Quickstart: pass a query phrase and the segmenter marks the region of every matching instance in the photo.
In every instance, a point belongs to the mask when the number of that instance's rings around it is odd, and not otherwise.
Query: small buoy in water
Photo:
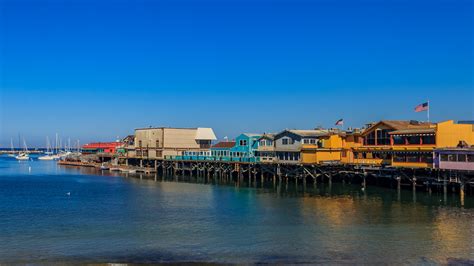
[[[365,188],[363,187],[360,189],[363,191],[365,191]]]
[[[69,196],[71,195],[71,192],[67,192],[66,195]]]

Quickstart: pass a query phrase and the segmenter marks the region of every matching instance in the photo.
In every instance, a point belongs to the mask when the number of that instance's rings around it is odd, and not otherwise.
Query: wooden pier
[[[445,171],[437,169],[423,168],[403,168],[366,166],[346,164],[298,164],[264,163],[221,161],[173,160],[142,158],[117,157],[104,154],[99,156],[101,162],[88,165],[85,163],[77,163],[77,166],[86,166],[99,167],[104,164],[118,171],[151,174],[156,174],[160,176],[183,176],[198,177],[235,182],[239,184],[244,183],[252,184],[256,186],[269,182],[276,183],[293,183],[300,185],[323,183],[341,182],[359,185],[364,188],[370,185],[388,187],[396,189],[411,189],[415,191],[426,191],[430,193],[434,191],[446,193],[450,191],[454,193],[474,195],[474,173],[470,171]],[[74,162],[60,162],[60,164],[74,165]]]

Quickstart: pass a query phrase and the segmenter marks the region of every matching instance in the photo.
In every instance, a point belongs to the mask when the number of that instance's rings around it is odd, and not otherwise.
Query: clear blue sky
[[[220,138],[227,136],[231,138],[242,132],[271,132],[289,128],[309,129],[319,125],[331,127],[338,118],[345,118],[345,126],[357,127],[369,121],[384,119],[426,119],[425,113],[413,113],[414,106],[429,99],[432,105],[431,120],[474,119],[473,53],[474,19],[473,1],[355,1],[351,0],[301,1],[126,1],[0,0],[0,83],[0,147],[9,146],[10,138],[18,139],[18,133],[24,135],[31,146],[44,144],[46,135],[53,137],[56,131],[65,138],[80,139],[82,143],[95,140],[105,141],[132,133],[134,128],[148,126],[213,127]]]

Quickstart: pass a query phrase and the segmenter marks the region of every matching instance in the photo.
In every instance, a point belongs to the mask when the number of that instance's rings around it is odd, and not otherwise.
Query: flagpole
[[[427,114],[428,124],[430,121],[430,103],[428,99],[427,103],[428,101],[428,107]]]

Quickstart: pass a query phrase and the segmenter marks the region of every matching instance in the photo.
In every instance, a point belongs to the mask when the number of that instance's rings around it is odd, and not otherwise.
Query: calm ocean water
[[[208,184],[195,178],[165,179],[161,178],[104,174],[84,169],[60,167],[54,162],[20,162],[1,156],[0,161],[0,264],[23,263],[79,262],[85,263],[124,262],[148,263],[159,262],[273,263],[379,263],[400,264],[474,263],[474,199],[468,196],[461,202],[459,195],[448,193],[447,198],[440,194],[417,193],[370,187],[364,192],[358,186],[338,184],[302,187],[282,186],[259,188],[229,184]]]

